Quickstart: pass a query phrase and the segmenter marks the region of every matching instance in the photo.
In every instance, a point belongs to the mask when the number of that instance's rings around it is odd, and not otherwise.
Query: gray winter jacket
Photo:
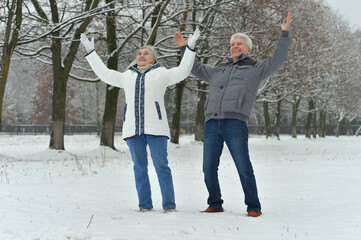
[[[291,40],[288,35],[288,31],[282,31],[274,53],[269,58],[264,61],[254,61],[247,55],[241,54],[234,63],[231,57],[227,57],[227,62],[217,66],[213,66],[202,64],[196,59],[191,73],[198,78],[210,84],[209,94],[206,101],[205,108],[205,121],[212,119],[224,119],[228,118],[241,120],[247,122],[252,111],[257,95],[258,88],[261,82],[265,80],[282,67],[288,54],[288,50]],[[185,48],[182,46],[181,51],[183,52]]]

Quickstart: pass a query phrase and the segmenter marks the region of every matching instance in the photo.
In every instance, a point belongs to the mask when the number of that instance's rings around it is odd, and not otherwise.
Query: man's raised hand
[[[200,32],[198,28],[197,27],[193,34],[190,35],[187,40],[185,40],[182,34],[183,33],[177,32],[174,35],[174,40],[178,47],[182,47],[183,46],[188,45],[189,48],[193,50],[195,48],[195,44],[198,39],[200,35]]]
[[[188,41],[184,39],[183,35],[179,32],[176,32],[174,35],[174,40],[178,47],[181,47],[187,45],[187,43]]]
[[[291,14],[289,11],[288,14],[286,24],[281,24],[281,29],[285,31],[288,31],[291,21]]]

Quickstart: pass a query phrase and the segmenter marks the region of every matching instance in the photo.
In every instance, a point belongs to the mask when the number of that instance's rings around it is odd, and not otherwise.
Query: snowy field
[[[99,139],[95,136],[65,136],[65,151],[48,150],[49,136],[16,136],[0,135],[0,239],[48,240],[81,240],[85,239],[110,240],[126,240],[211,239],[278,240],[283,239],[336,240],[361,239],[361,137],[328,137],[324,139],[293,139],[287,136],[282,136],[281,141],[255,136],[250,136],[250,153],[256,175],[263,214],[260,218],[247,218],[243,194],[236,170],[227,148],[224,148],[219,172],[225,211],[224,213],[209,214],[199,213],[206,208],[207,193],[203,180],[202,167],[202,143],[192,141],[193,136],[182,136],[180,145],[169,144],[169,160],[173,174],[177,207],[177,212],[164,214],[161,207],[161,195],[154,169],[151,163],[149,171],[151,180],[154,211],[143,213],[137,212],[137,198],[130,155],[125,142],[116,135],[116,146],[119,151],[99,147]]]

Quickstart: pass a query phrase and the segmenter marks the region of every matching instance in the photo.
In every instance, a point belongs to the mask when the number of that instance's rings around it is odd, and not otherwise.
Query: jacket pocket
[[[124,109],[123,123],[124,121],[125,123],[126,118],[127,104],[125,104]]]
[[[163,119],[162,118],[160,107],[158,102],[156,101],[155,100],[155,104],[158,115],[159,120]]]

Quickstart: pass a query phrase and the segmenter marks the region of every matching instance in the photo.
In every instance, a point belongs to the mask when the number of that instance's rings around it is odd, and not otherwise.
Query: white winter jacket
[[[123,73],[113,70],[107,68],[95,51],[88,54],[86,58],[96,75],[105,83],[124,89],[126,101],[122,134],[123,139],[137,135],[145,134],[170,137],[170,132],[164,105],[164,95],[167,87],[183,80],[190,74],[194,63],[195,53],[187,48],[179,66],[169,69],[162,67],[157,63],[150,67],[142,74],[135,65],[131,69],[124,72]]]

